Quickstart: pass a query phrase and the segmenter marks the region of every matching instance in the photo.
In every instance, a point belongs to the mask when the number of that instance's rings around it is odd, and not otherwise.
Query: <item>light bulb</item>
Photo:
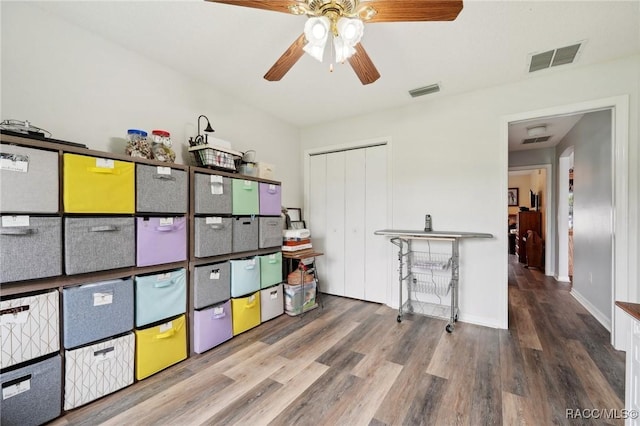
[[[352,19],[341,17],[337,23],[337,27],[339,36],[346,44],[352,47],[359,43],[362,37],[363,33],[364,25],[362,21],[358,19]]]
[[[316,22],[313,26],[312,29],[313,36],[317,38],[317,39],[321,39],[325,37],[326,33],[326,31],[324,27],[320,22]]]
[[[356,33],[356,29],[354,25],[351,23],[349,23],[349,24],[345,26],[344,31],[343,37],[348,40],[353,38],[354,37]]]

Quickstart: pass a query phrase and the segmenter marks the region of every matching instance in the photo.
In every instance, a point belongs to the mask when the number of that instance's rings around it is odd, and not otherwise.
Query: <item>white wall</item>
[[[573,67],[545,72],[521,82],[476,91],[451,97],[439,96],[416,99],[415,106],[365,115],[302,129],[302,150],[360,140],[388,137],[392,142],[392,179],[393,227],[399,229],[422,229],[424,213],[431,213],[435,229],[488,232],[494,234],[495,239],[463,242],[461,249],[462,260],[460,300],[462,320],[500,327],[507,326],[506,294],[507,280],[507,236],[505,232],[507,173],[507,147],[500,135],[506,131],[500,124],[504,116],[625,94],[630,94],[629,159],[629,253],[631,259],[638,260],[637,208],[638,204],[638,131],[640,55],[616,61],[582,68]],[[634,268],[630,268],[630,282],[638,283]]]
[[[263,112],[232,99],[200,82],[189,78],[76,26],[69,24],[26,2],[2,2],[2,98],[1,109],[2,119],[25,119],[52,132],[54,138],[83,143],[92,149],[124,154],[126,130],[131,128],[168,130],[171,134],[179,163],[193,162],[187,150],[187,138],[197,134],[197,118],[201,113],[209,117],[218,137],[232,142],[233,148],[242,151],[253,149],[257,151],[257,160],[276,165],[276,179],[283,181],[283,204],[290,206],[302,206],[301,167],[299,163],[299,130]]]
[[[612,244],[612,203],[613,199],[612,182],[612,114],[611,110],[587,113],[564,138],[557,147],[557,152],[561,153],[570,147],[574,147],[574,266],[573,291],[580,300],[589,305],[594,316],[610,328],[612,314],[611,310]]]

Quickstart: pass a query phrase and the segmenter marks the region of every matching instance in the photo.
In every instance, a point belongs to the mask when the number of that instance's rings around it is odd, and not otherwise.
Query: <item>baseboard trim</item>
[[[563,277],[559,276],[555,276],[556,281],[561,282],[570,282],[571,280],[569,276],[565,276]]]
[[[611,320],[609,319],[590,302],[587,299],[574,289],[572,289],[570,293],[589,313],[605,327],[605,329],[611,333]]]
[[[484,317],[480,317],[471,315],[466,315],[463,313],[459,313],[459,321],[460,321],[486,327],[498,329],[507,329],[509,325],[502,324],[499,322],[494,320],[490,320]]]

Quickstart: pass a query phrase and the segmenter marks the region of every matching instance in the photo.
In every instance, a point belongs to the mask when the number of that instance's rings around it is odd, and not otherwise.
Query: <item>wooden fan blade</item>
[[[362,45],[359,42],[355,47],[356,53],[348,59],[349,63],[364,86],[374,82],[381,76]]]
[[[295,0],[205,0],[211,2],[255,8],[274,11],[286,13],[290,13],[289,6],[299,2]]]
[[[264,76],[265,79],[271,81],[279,81],[288,72],[304,53],[303,48],[306,42],[305,36],[303,32],[275,63]]]
[[[463,7],[463,0],[457,0],[373,0],[365,3],[379,12],[374,17],[367,21],[367,23],[384,22],[400,22],[423,21],[450,21],[456,19]]]

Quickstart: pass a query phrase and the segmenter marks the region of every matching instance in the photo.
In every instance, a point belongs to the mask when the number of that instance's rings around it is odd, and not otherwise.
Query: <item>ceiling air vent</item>
[[[440,87],[439,84],[435,84],[427,86],[411,90],[409,92],[410,95],[415,98],[416,97],[423,96],[428,94],[435,93],[440,91]]]
[[[528,138],[523,140],[522,144],[528,144],[537,143],[546,142],[553,136],[540,136],[542,137]]]
[[[563,65],[573,63],[582,45],[582,43],[572,45],[552,50],[537,54],[531,56],[529,72],[534,72],[554,66]]]

